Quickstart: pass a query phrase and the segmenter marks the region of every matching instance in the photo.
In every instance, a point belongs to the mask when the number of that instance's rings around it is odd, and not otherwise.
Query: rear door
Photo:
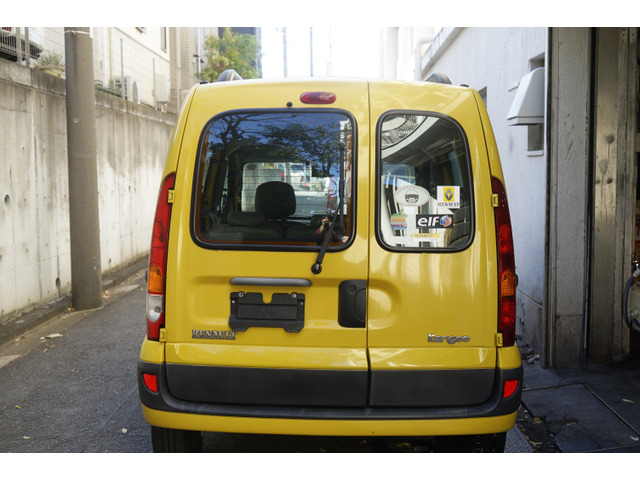
[[[368,157],[369,133],[366,84],[362,82],[331,84],[233,82],[202,87],[195,93],[180,152],[170,233],[167,278],[165,342],[167,381],[174,397],[195,402],[256,405],[356,406],[366,405],[368,381],[365,317],[365,286],[368,273]],[[335,100],[332,104],[301,103],[302,92],[329,90]],[[328,238],[321,274],[311,273],[324,239]],[[327,236],[331,220],[334,224],[331,236]]]
[[[370,226],[370,263],[368,309],[368,342],[371,370],[370,405],[375,406],[448,406],[477,404],[487,400],[492,391],[496,361],[497,300],[496,259],[489,167],[474,96],[469,90],[425,84],[399,89],[390,84],[372,83],[370,96],[376,160],[371,185],[371,202],[375,217]]]

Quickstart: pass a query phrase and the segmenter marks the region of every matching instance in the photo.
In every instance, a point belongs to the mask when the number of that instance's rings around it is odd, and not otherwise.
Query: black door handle
[[[342,282],[339,286],[339,300],[338,321],[339,325],[349,328],[364,328],[366,324],[367,294],[367,280],[348,280]]]

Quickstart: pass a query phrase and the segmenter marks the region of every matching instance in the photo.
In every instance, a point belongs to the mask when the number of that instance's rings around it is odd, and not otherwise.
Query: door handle
[[[235,277],[230,280],[231,285],[258,286],[266,286],[275,287],[279,286],[290,287],[308,287],[312,284],[310,280],[302,278],[291,278],[269,277]]]
[[[364,328],[366,325],[367,303],[367,280],[348,280],[342,282],[339,286],[339,297],[338,320],[339,325],[348,328]]]

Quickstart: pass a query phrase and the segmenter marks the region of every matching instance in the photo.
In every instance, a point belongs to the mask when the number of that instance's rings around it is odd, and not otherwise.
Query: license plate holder
[[[229,326],[234,331],[245,331],[251,327],[283,328],[287,332],[296,333],[301,331],[304,326],[305,308],[305,295],[297,292],[287,293],[274,293],[270,303],[264,303],[262,292],[231,292],[230,297],[230,309]]]

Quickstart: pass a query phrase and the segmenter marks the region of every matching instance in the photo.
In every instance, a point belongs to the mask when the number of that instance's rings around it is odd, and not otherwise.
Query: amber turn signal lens
[[[511,268],[502,272],[500,279],[500,295],[503,297],[514,296],[516,291],[516,277],[515,273]]]
[[[153,264],[149,266],[148,277],[148,293],[164,294],[164,280],[161,269],[158,265]]]

